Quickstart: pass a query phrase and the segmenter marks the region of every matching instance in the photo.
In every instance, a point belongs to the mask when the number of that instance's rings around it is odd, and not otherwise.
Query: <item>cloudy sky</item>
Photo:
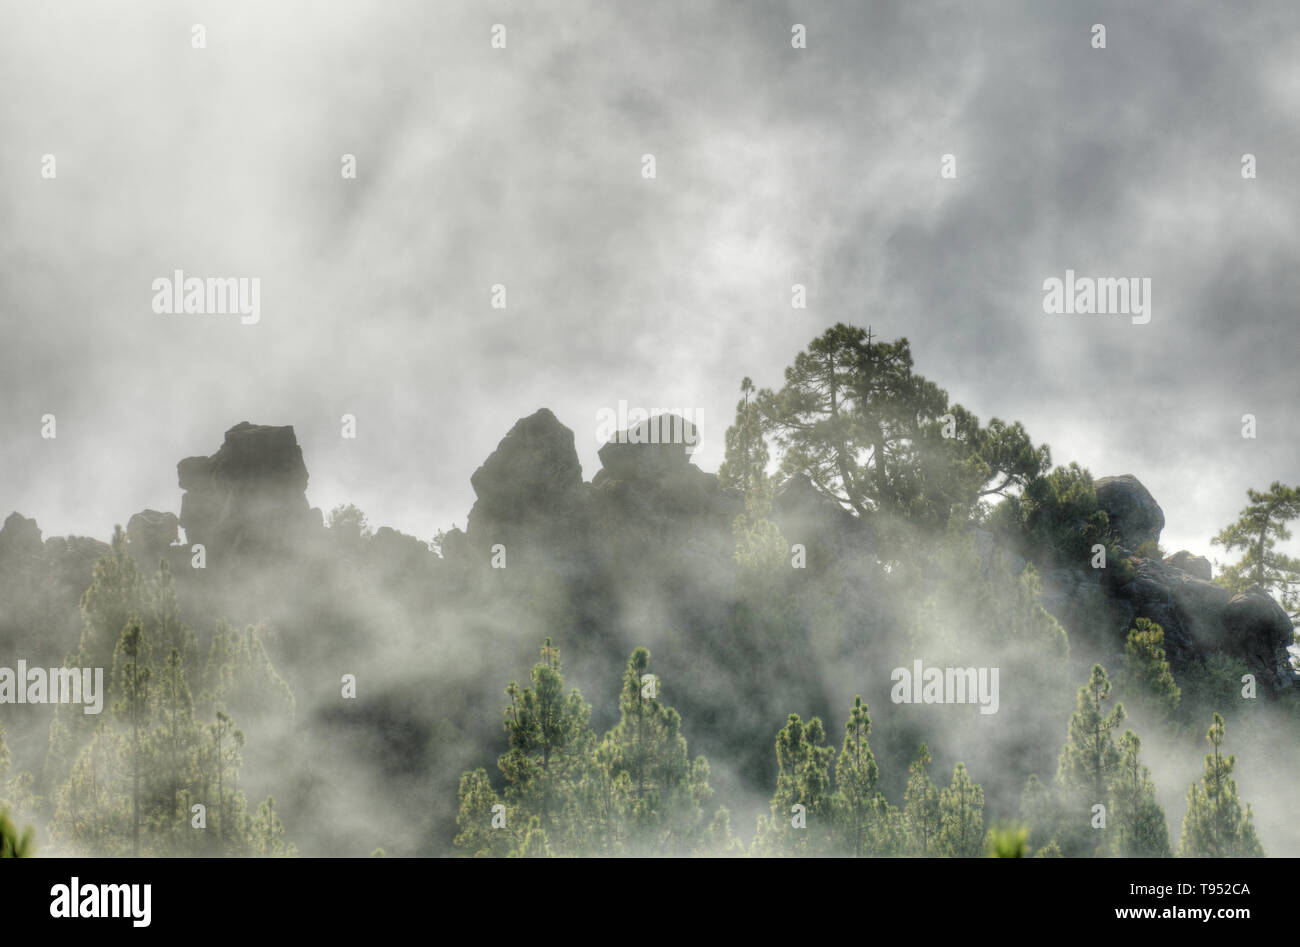
[[[1300,278],[1300,3],[787,2],[180,3],[0,2],[0,511],[34,516],[46,533],[101,536],[143,507],[179,511],[176,461],[214,452],[233,423],[294,424],[305,454],[314,506],[355,501],[372,520],[423,537],[464,520],[474,498],[468,479],[516,419],[546,405],[574,430],[586,478],[596,473],[596,412],[627,403],[698,411],[704,440],[696,462],[716,470],[741,377],[776,386],[795,353],[836,320],[911,339],[918,370],[979,416],[1020,419],[1058,462],[1140,477],[1166,511],[1165,546],[1209,553],[1208,539],[1244,505],[1246,487],[1300,480],[1295,359]],[[1043,281],[1066,272],[1152,279],[1152,319],[1043,313]],[[180,269],[187,275],[260,277],[262,317],[154,313],[152,281]],[[808,309],[790,307],[791,284],[808,286]],[[507,309],[490,307],[492,284],[507,286]],[[342,414],[357,416],[357,439],[340,437]],[[941,155],[955,155],[957,179],[940,178]],[[356,155],[357,179],[341,177],[341,155]],[[57,416],[57,439],[40,438],[45,413]],[[1242,154],[1256,155],[1257,179],[1242,178]],[[1240,436],[1245,413],[1257,416],[1257,439]],[[807,49],[791,48],[794,23],[806,26]],[[491,48],[493,24],[506,26],[506,49]],[[1093,23],[1105,24],[1106,49],[1092,48]],[[642,154],[655,155],[656,178],[642,178]],[[193,25],[205,26],[206,49],[193,48]],[[44,155],[55,156],[56,178],[42,177]]]

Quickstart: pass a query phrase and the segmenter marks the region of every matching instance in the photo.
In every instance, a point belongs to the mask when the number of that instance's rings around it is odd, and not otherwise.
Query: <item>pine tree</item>
[[[173,651],[177,653],[182,668],[187,676],[198,674],[198,653],[197,640],[192,630],[181,620],[179,604],[170,567],[165,560],[160,560],[158,570],[150,581],[148,592],[146,634],[153,652],[160,661],[154,671],[160,670]]]
[[[97,560],[92,570],[92,580],[81,598],[82,630],[78,651],[64,658],[64,667],[105,668],[108,688],[115,686],[111,676],[115,651],[129,620],[145,612],[142,581],[134,558],[128,550],[126,535],[120,525],[115,527],[109,551]],[[96,727],[94,715],[84,714],[80,705],[61,704],[56,707],[44,769],[43,784],[49,786],[62,785],[68,777],[77,757],[89,742]],[[106,703],[111,704],[112,693],[105,695]]]
[[[1123,681],[1139,693],[1161,719],[1167,719],[1178,706],[1181,694],[1166,659],[1163,628],[1146,618],[1138,618],[1128,634],[1125,646],[1123,669]]]
[[[797,714],[790,714],[786,725],[777,735],[776,746],[778,769],[776,790],[770,804],[771,816],[759,819],[759,830],[753,844],[758,854],[804,856],[834,854],[833,829],[835,817],[829,769],[835,751],[825,743],[826,735],[821,719],[813,717],[805,724]]]
[[[214,722],[207,726],[204,740],[196,759],[198,774],[198,798],[208,809],[208,832],[212,833],[209,845],[219,854],[245,854],[248,842],[246,800],[238,785],[245,736],[229,715],[222,711],[216,711]]]
[[[1088,683],[1078,690],[1076,709],[1069,720],[1068,739],[1062,749],[1058,765],[1057,782],[1064,820],[1057,838],[1066,854],[1072,856],[1105,848],[1105,843],[1089,834],[1105,830],[1092,829],[1092,807],[1109,803],[1108,788],[1120,762],[1120,753],[1112,733],[1125,718],[1124,706],[1117,704],[1109,714],[1103,711],[1103,702],[1109,699],[1111,685],[1103,667],[1094,663]]]
[[[726,808],[712,808],[708,763],[702,756],[690,761],[678,713],[660,701],[660,681],[648,673],[650,654],[645,648],[635,648],[625,668],[619,701],[620,719],[597,744],[589,726],[591,708],[575,689],[565,694],[558,650],[546,639],[541,660],[532,670],[532,688],[509,684],[505,722],[507,748],[497,761],[505,780],[504,795],[497,794],[483,768],[463,773],[459,784],[456,846],[476,856],[735,854],[737,849]]]
[[[1028,833],[1026,842],[1036,849],[1041,849],[1049,844],[1055,844],[1054,837],[1063,820],[1059,809],[1057,796],[1049,786],[1044,785],[1037,775],[1030,773],[1020,799],[1020,817]]]
[[[462,774],[459,786],[457,824],[459,831],[452,843],[475,857],[506,857],[522,840],[522,834],[516,835],[507,812],[504,825],[494,825],[495,807],[505,805],[491,785],[486,770],[481,768]]]
[[[130,617],[143,613],[142,583],[134,557],[128,552],[126,534],[119,524],[114,531],[109,551],[94,564],[91,583],[82,596],[83,631],[76,664],[83,667],[111,667],[114,650]]]
[[[159,778],[150,813],[151,831],[159,837],[170,854],[177,855],[191,848],[190,808],[197,779],[196,760],[200,751],[200,733],[180,651],[173,646],[159,672],[154,689],[156,722],[151,739],[158,758]]]
[[[105,716],[100,719],[91,739],[75,759],[68,777],[59,788],[53,817],[50,823],[51,845],[62,854],[99,857],[111,857],[129,854],[133,825],[131,799],[130,740],[112,726],[112,720]]]
[[[873,804],[878,793],[876,786],[879,774],[877,763],[868,743],[871,724],[868,709],[858,695],[845,724],[845,738],[835,769],[835,781],[852,839],[852,851],[856,857],[862,857],[869,842],[870,827],[869,823]]]
[[[1205,769],[1201,781],[1190,785],[1178,853],[1182,857],[1263,857],[1265,852],[1256,835],[1251,807],[1247,805],[1243,815],[1235,781],[1231,776],[1236,762],[1235,755],[1223,756],[1221,749],[1226,734],[1223,717],[1216,712],[1206,738],[1214,752],[1205,756]]]
[[[971,780],[964,763],[959,762],[955,765],[951,785],[942,791],[939,798],[939,821],[940,825],[936,848],[938,854],[953,857],[978,857],[982,852],[984,840],[983,818],[984,796],[982,788]]]
[[[1300,560],[1278,551],[1275,544],[1292,538],[1287,523],[1300,517],[1300,488],[1289,487],[1275,481],[1266,492],[1247,490],[1250,504],[1241,511],[1238,521],[1224,528],[1211,542],[1230,552],[1235,549],[1243,549],[1243,556],[1238,562],[1222,568],[1216,581],[1240,593],[1253,586],[1268,592],[1279,592],[1284,607],[1295,622],[1300,615]]]
[[[118,700],[115,709],[130,732],[131,812],[131,853],[133,857],[140,857],[141,779],[149,765],[150,675],[148,649],[140,623],[132,616],[122,634],[114,656],[114,679]]]
[[[563,828],[571,813],[573,792],[592,739],[589,727],[591,708],[576,689],[565,695],[559,652],[547,637],[541,651],[541,660],[531,671],[532,688],[521,688],[512,681],[505,691],[510,699],[504,722],[507,737],[507,751],[499,758],[498,765],[506,779],[506,798],[511,809],[538,815],[542,829],[563,847],[566,843]]]
[[[1164,811],[1156,799],[1156,791],[1148,768],[1140,762],[1141,741],[1133,731],[1127,730],[1118,742],[1121,758],[1110,787],[1112,806],[1110,817],[1114,829],[1112,845],[1114,854],[1121,857],[1169,857],[1171,853],[1169,833]]]
[[[297,849],[293,843],[286,844],[284,839],[285,831],[282,821],[277,811],[274,796],[269,795],[259,805],[252,820],[250,832],[253,850],[259,857],[296,857]]]
[[[836,807],[842,827],[839,831],[843,851],[858,856],[889,856],[902,853],[906,847],[906,833],[901,814],[878,789],[878,765],[868,742],[871,724],[867,705],[857,696],[845,725],[845,738],[835,767]]]
[[[738,490],[746,495],[765,484],[769,453],[762,429],[762,416],[757,403],[753,398],[755,388],[751,379],[746,376],[741,383],[742,399],[737,403],[735,421],[727,430],[725,436],[725,459],[718,471],[719,482],[724,487]]]
[[[909,777],[905,794],[904,813],[913,854],[923,856],[934,855],[940,829],[940,814],[939,793],[930,778],[928,768],[932,760],[927,745],[922,743],[913,762],[909,767]]]
[[[708,840],[704,807],[711,799],[708,762],[701,756],[691,763],[686,741],[680,732],[681,721],[677,711],[662,704],[657,695],[662,684],[648,672],[650,653],[646,648],[635,648],[626,665],[619,704],[620,720],[602,739],[600,757],[613,788],[617,837],[630,852],[675,855],[698,853]]]
[[[996,419],[982,430],[977,419],[958,405],[950,405],[945,391],[912,371],[913,359],[906,338],[888,342],[873,339],[870,330],[838,323],[810,344],[785,371],[785,383],[779,391],[761,390],[756,399],[765,430],[785,452],[780,465],[785,474],[805,473],[820,491],[861,515],[880,510],[901,514],[912,520],[942,525],[955,513],[964,518],[974,512],[982,497],[1024,487],[1046,469],[1051,460],[1046,448],[1034,448],[1020,424],[1008,425]]]
[[[268,630],[262,625],[248,625],[242,631],[219,619],[204,667],[200,704],[203,708],[216,711],[238,708],[240,713],[253,719],[292,722],[295,710],[295,700],[292,690],[275,668],[263,642]]]

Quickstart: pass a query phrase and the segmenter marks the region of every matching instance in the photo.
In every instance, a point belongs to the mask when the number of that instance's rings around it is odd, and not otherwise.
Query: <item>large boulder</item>
[[[1186,550],[1181,550],[1166,558],[1167,564],[1206,581],[1210,581],[1213,576],[1212,565],[1206,557],[1195,555]]]
[[[685,470],[698,439],[698,431],[691,422],[676,414],[659,414],[615,434],[599,449],[598,454],[606,477],[620,481],[655,480]]]
[[[1224,625],[1229,651],[1246,659],[1259,677],[1276,688],[1293,682],[1289,647],[1294,640],[1294,628],[1286,612],[1274,599],[1257,588],[1252,588],[1231,598],[1224,612]]]
[[[137,560],[150,566],[156,566],[158,559],[164,556],[169,546],[178,540],[179,519],[175,514],[147,509],[133,515],[128,522],[127,533],[129,547]]]
[[[243,421],[227,431],[221,448],[210,457],[189,457],[177,463],[179,486],[184,490],[179,521],[190,543],[202,543],[211,549],[250,553],[275,549],[294,543],[302,532],[320,521],[310,513],[305,492],[309,477],[293,427],[257,425]]]
[[[1095,491],[1099,507],[1107,513],[1111,531],[1122,546],[1134,551],[1147,541],[1157,542],[1165,523],[1163,512],[1149,491],[1137,478],[1130,474],[1101,478],[1095,482]]]
[[[574,434],[547,409],[542,409],[516,422],[495,449],[470,478],[477,499],[467,518],[467,548],[473,560],[486,565],[493,546],[500,544],[506,547],[509,565],[527,562],[580,571],[584,548],[581,468],[574,444]]]
[[[573,432],[562,424],[549,409],[543,408],[515,423],[493,452],[471,476],[471,484],[478,499],[474,508],[480,518],[515,519],[567,498],[582,485],[581,467],[575,449]]]
[[[1133,617],[1148,618],[1162,627],[1171,664],[1177,669],[1204,654],[1217,651],[1245,660],[1262,684],[1276,690],[1290,685],[1287,647],[1293,639],[1292,625],[1284,610],[1269,596],[1255,589],[1234,596],[1227,588],[1152,558],[1135,560],[1136,578],[1115,589],[1117,604],[1128,603]],[[1130,623],[1117,630],[1126,635]]]

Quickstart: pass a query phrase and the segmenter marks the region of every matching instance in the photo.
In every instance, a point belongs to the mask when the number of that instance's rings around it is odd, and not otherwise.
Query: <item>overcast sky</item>
[[[313,506],[355,501],[372,520],[424,538],[464,520],[474,498],[468,478],[517,419],[545,405],[574,430],[586,479],[596,474],[596,413],[619,403],[697,411],[704,440],[696,462],[716,471],[741,377],[774,387],[797,352],[836,320],[911,339],[917,369],[982,418],[1020,419],[1060,464],[1076,460],[1098,475],[1135,473],[1166,511],[1165,546],[1211,553],[1207,540],[1244,506],[1246,487],[1300,481],[1296,301],[1300,296],[1300,3],[776,2],[193,3],[0,3],[0,511],[34,516],[46,534],[107,535],[142,507],[179,511],[176,461],[215,450],[235,422],[294,425],[305,454]],[[1081,275],[1152,278],[1152,319],[1043,313],[1043,281],[1070,268]],[[237,315],[155,314],[151,282],[179,268],[187,275],[260,277],[261,322],[244,326]],[[808,286],[808,309],[790,307],[791,284]],[[489,306],[492,283],[506,284],[507,309]],[[44,413],[57,415],[57,439],[40,438]],[[357,179],[340,176],[342,154],[357,155]],[[342,414],[357,416],[357,439],[340,437]],[[1256,155],[1258,179],[1242,179],[1242,154]],[[943,154],[955,154],[957,179],[939,177]],[[792,24],[806,25],[807,49],[791,48]],[[1257,416],[1258,438],[1240,437],[1244,413]],[[1093,23],[1106,25],[1106,49],[1092,49]],[[192,48],[192,24],[206,27],[206,49]],[[496,23],[506,26],[506,49],[489,44]],[[641,177],[645,153],[656,156],[656,179]],[[41,178],[45,154],[55,155],[57,178]]]

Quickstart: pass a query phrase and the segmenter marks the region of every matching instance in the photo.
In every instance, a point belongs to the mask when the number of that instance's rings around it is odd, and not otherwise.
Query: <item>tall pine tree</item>
[[[1223,717],[1216,712],[1206,736],[1214,752],[1205,756],[1205,768],[1201,781],[1190,785],[1178,853],[1181,857],[1263,857],[1265,852],[1257,837],[1253,823],[1253,814],[1248,804],[1243,814],[1233,773],[1236,762],[1235,755],[1224,756],[1221,749],[1225,738],[1225,729]]]

